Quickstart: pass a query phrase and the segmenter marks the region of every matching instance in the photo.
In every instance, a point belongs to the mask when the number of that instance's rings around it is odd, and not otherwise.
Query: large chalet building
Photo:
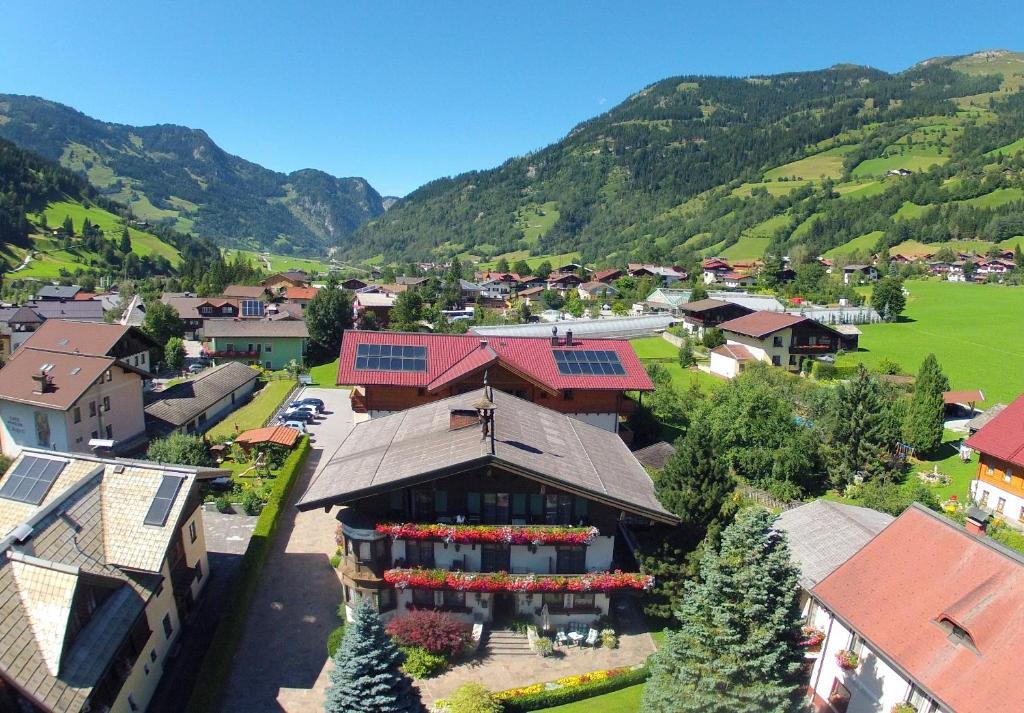
[[[0,480],[0,712],[125,713],[147,710],[167,663],[179,642],[184,622],[210,577],[196,468],[25,448]]]
[[[444,609],[467,622],[487,623],[507,615],[525,616],[552,626],[592,622],[607,612],[616,593],[644,590],[653,583],[646,575],[621,571],[616,541],[623,526],[678,522],[658,501],[649,475],[621,440],[597,427],[495,389],[479,388],[356,425],[322,468],[297,505],[300,511],[343,505],[338,515],[343,553],[341,568],[345,601],[350,611],[360,600],[369,600],[385,619],[417,608]]]
[[[481,388],[485,375],[490,386],[607,430],[618,433],[620,417],[628,416],[636,406],[626,391],[645,392],[655,388],[627,340],[599,339],[575,339],[570,331],[550,337],[512,337],[364,331],[348,330],[343,336],[337,384],[353,386],[351,399],[356,418],[374,418]]]
[[[1016,527],[1024,527],[1024,395],[1003,409],[976,432],[968,438],[965,445],[979,452],[979,462],[977,474],[970,487],[971,496],[976,504],[994,513]]]

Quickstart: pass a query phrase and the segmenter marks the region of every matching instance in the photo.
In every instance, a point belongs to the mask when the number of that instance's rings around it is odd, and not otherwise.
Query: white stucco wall
[[[191,585],[192,596],[197,600],[209,580],[210,571],[205,539],[202,507],[198,507],[184,523],[181,529],[181,534],[185,552],[185,560],[188,565],[193,568],[199,563],[202,571],[202,579],[194,579]],[[191,542],[190,525],[194,525],[196,536],[195,542]]]
[[[555,545],[538,545],[532,553],[527,545],[512,545],[510,553],[510,565],[512,573],[530,573],[547,574],[555,572],[557,559],[557,549]],[[444,542],[434,542],[434,555],[435,567],[449,569],[454,561],[462,563],[467,571],[479,571],[481,566],[482,552],[482,544],[461,544],[449,543],[446,548]],[[598,536],[587,548],[585,565],[588,571],[604,571],[610,568],[613,557],[614,536]],[[392,544],[392,561],[405,557],[405,540],[395,540]]]
[[[1001,497],[1005,500],[1000,516],[1007,524],[1018,529],[1024,527],[1024,498],[990,483],[975,479],[970,483],[970,493],[972,500],[982,507],[996,512]]]
[[[570,413],[569,416],[611,432],[617,432],[618,428],[618,415],[615,413]]]
[[[739,362],[731,357],[716,353],[713,350],[710,355],[710,369],[711,373],[727,378],[735,378],[739,372]]]
[[[0,429],[2,429],[3,453],[10,458],[16,456],[24,446],[47,448],[62,451],[82,451],[81,447],[71,448],[68,443],[67,425],[64,412],[37,408],[29,405],[7,401],[0,401]],[[37,436],[36,418],[37,411],[49,426],[50,435],[48,444],[40,442]]]

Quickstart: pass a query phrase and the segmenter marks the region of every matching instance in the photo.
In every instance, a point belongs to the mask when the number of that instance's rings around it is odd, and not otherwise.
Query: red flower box
[[[506,572],[480,573],[417,568],[413,569],[393,569],[383,572],[384,580],[400,589],[408,588],[425,589],[445,589],[474,592],[605,592],[617,590],[646,590],[653,586],[654,576],[637,573],[626,573],[621,571],[592,573],[577,575],[539,576],[531,574],[510,574]]]
[[[522,545],[565,544],[578,545],[590,544],[598,534],[598,529],[593,527],[546,526],[526,525],[520,526],[484,525],[421,524],[409,523],[391,524],[385,523],[376,525],[376,531],[389,535],[397,539],[418,540],[436,539],[460,544],[481,543],[498,543]]]

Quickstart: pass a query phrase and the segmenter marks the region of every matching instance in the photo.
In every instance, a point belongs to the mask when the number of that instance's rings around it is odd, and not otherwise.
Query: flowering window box
[[[836,661],[840,668],[847,671],[853,671],[858,667],[860,662],[858,654],[852,651],[846,650],[841,650],[836,653]]]
[[[551,544],[580,545],[590,544],[598,534],[597,527],[544,526],[530,525],[515,526],[499,525],[484,525],[446,524],[385,523],[376,525],[376,531],[389,535],[396,539],[417,540],[439,540],[449,543],[464,544],[487,543],[497,543],[534,546]]]
[[[805,625],[802,629],[802,637],[799,643],[808,653],[811,653],[820,651],[825,635],[821,629]]]
[[[540,576],[532,574],[511,574],[504,572],[480,573],[417,568],[413,569],[392,569],[384,572],[384,580],[400,589],[406,588],[482,592],[602,592],[622,590],[646,590],[653,586],[654,580],[653,576],[638,573],[612,572],[602,572],[568,576]]]

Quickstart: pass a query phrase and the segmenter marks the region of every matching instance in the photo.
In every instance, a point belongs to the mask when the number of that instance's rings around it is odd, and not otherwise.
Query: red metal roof
[[[235,442],[253,444],[272,443],[292,448],[302,434],[296,429],[284,426],[273,426],[248,430],[240,434],[235,438]]]
[[[715,348],[711,352],[731,358],[737,361],[750,361],[756,359],[752,353],[744,346],[739,344],[725,344]]]
[[[780,330],[809,320],[805,317],[778,312],[762,311],[758,311],[722,323],[718,326],[722,330],[759,338],[773,333]]]
[[[383,385],[429,387],[434,390],[492,363],[499,363],[553,390],[579,389],[623,391],[627,390],[650,391],[654,386],[629,342],[625,340],[591,339],[574,339],[572,347],[552,346],[550,338],[532,337],[487,337],[464,335],[349,330],[343,335],[337,383],[343,385]],[[383,344],[427,347],[427,372],[358,370],[354,368],[357,344]],[[553,349],[615,351],[627,374],[621,376],[565,375],[559,372],[554,359]]]
[[[983,453],[1024,467],[1024,396],[1020,396],[966,441],[966,445]]]
[[[1021,675],[1020,633],[1024,630],[1024,558],[990,545],[986,538],[976,538],[946,519],[915,504],[812,590],[812,594],[867,640],[870,649],[880,651],[948,709],[964,713],[1024,710],[1024,679]],[[941,621],[953,622],[968,633],[977,652],[951,637]]]
[[[310,300],[315,297],[319,289],[315,287],[293,287],[286,288],[285,295],[284,295],[286,299],[305,299]]]
[[[968,404],[983,401],[984,397],[983,393],[979,390],[964,390],[960,391],[949,391],[943,392],[943,397],[944,403],[948,405],[957,404]]]

